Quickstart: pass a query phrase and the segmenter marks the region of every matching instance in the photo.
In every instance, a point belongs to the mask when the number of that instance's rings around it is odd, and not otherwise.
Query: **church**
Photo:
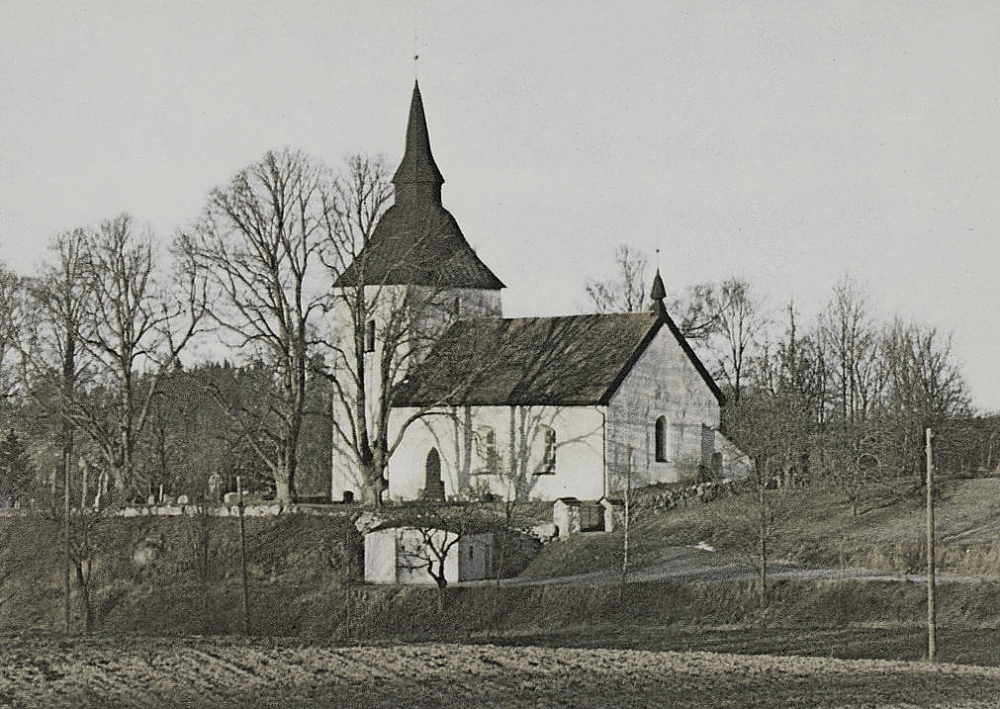
[[[371,417],[379,401],[388,409],[385,433],[389,442],[386,501],[481,499],[488,496],[509,500],[536,500],[621,498],[627,490],[656,484],[734,477],[747,473],[749,461],[719,429],[724,396],[665,309],[665,288],[658,271],[651,287],[651,312],[507,319],[501,314],[501,280],[481,261],[442,202],[443,176],[433,158],[419,85],[414,84],[403,159],[393,177],[394,204],[385,211],[368,242],[335,282],[334,290],[361,289],[372,316],[363,326],[365,415]],[[352,499],[361,494],[362,483],[355,453],[335,441],[331,485],[334,499]],[[335,421],[335,425],[346,431],[352,423]],[[334,316],[348,322],[350,312]]]

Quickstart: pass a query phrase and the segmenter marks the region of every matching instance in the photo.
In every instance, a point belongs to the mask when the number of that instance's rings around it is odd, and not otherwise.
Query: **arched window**
[[[668,438],[668,424],[665,416],[661,416],[656,419],[655,426],[655,460],[658,462],[667,462]]]
[[[424,499],[440,501],[444,500],[444,487],[443,480],[441,476],[441,463],[440,456],[436,448],[431,448],[427,455],[425,463],[425,484],[423,495]]]

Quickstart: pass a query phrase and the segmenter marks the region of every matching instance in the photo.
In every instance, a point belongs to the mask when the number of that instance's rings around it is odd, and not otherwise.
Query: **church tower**
[[[432,155],[420,89],[415,82],[411,101],[404,154],[392,180],[394,187],[394,204],[389,207],[376,226],[369,242],[335,282],[334,287],[352,287],[416,286],[441,292],[450,291],[458,298],[476,296],[466,309],[460,308],[459,316],[500,316],[499,291],[505,286],[478,257],[465,238],[456,220],[443,206],[441,191],[444,179]]]
[[[404,154],[393,177],[394,202],[381,217],[368,242],[335,281],[334,335],[336,351],[333,376],[348,390],[363,384],[366,422],[358,421],[358,412],[343,412],[340,421],[335,411],[335,427],[356,433],[363,424],[374,441],[387,433],[380,423],[388,414],[385,387],[401,382],[445,330],[459,319],[502,316],[500,292],[504,285],[471,248],[454,217],[443,207],[441,191],[444,179],[432,155],[421,93],[415,81],[409,113]],[[337,433],[335,429],[333,495],[359,490],[348,478],[357,466],[356,451],[338,451]],[[337,373],[338,364],[352,372]],[[347,390],[347,399],[357,401],[357,397]],[[365,353],[356,351],[361,342]],[[342,442],[351,437],[341,435]]]

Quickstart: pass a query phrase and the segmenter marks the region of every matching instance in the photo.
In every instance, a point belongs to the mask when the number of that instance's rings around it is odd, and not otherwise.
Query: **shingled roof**
[[[603,402],[609,397],[628,368],[658,328],[656,318],[644,315],[589,315],[568,317],[507,319],[489,318],[461,321],[452,326],[411,376],[407,386],[398,393],[393,405],[418,406],[437,403],[478,405],[583,404]]]
[[[468,405],[602,405],[607,403],[639,357],[662,327],[666,325],[719,402],[724,403],[723,394],[670,318],[650,313],[634,314],[602,314],[544,318],[499,319],[487,318],[456,322],[442,337],[394,398],[393,406]]]
[[[447,288],[501,289],[505,286],[478,257],[465,238],[456,220],[441,204],[441,187],[444,180],[432,156],[419,85],[415,84],[411,103],[404,155],[393,178],[395,193],[394,203],[384,214],[375,228],[369,242],[335,282],[335,287],[363,285],[420,285]]]

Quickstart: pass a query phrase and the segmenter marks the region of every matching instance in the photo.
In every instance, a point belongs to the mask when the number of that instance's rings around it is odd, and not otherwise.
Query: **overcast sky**
[[[505,2],[102,2],[1,0],[0,25],[0,258],[22,273],[34,269],[53,235],[127,211],[165,242],[202,210],[208,192],[272,148],[296,147],[335,166],[350,152],[384,153],[394,167],[401,154],[413,77],[418,73],[435,157],[446,179],[443,199],[482,258],[506,284],[504,312],[512,316],[576,313],[585,308],[584,282],[608,274],[615,245],[626,242],[658,257],[668,291],[732,276],[745,277],[776,310],[793,298],[804,319],[812,317],[847,273],[867,285],[878,320],[901,316],[954,335],[954,350],[979,407],[1000,411],[1000,3],[995,0],[888,0],[627,2],[545,1]]]

